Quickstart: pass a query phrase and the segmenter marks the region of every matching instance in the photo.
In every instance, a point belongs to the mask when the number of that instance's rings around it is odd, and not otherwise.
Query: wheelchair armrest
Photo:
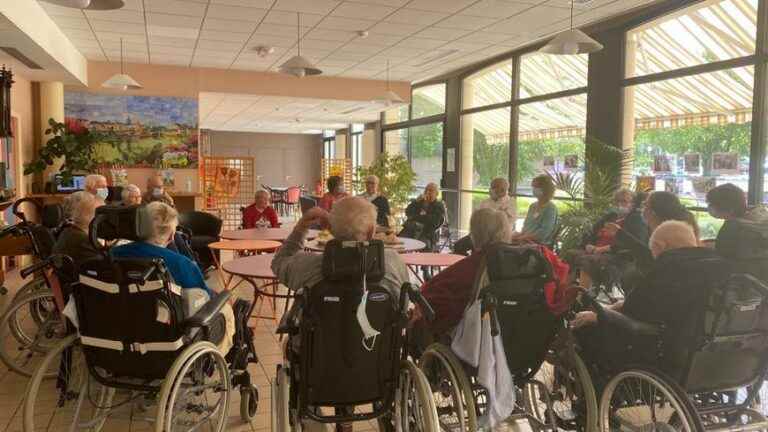
[[[602,313],[598,315],[599,322],[615,328],[621,329],[633,335],[642,336],[656,336],[661,334],[662,330],[661,326],[648,323],[636,320],[622,313],[609,309],[603,309]]]
[[[231,296],[231,291],[222,291],[208,301],[192,316],[185,319],[183,325],[188,328],[203,327],[209,326],[218,312],[222,309]]]
[[[294,334],[298,333],[297,316],[302,309],[304,301],[304,296],[300,295],[296,295],[293,303],[289,309],[281,318],[276,330],[276,334]]]

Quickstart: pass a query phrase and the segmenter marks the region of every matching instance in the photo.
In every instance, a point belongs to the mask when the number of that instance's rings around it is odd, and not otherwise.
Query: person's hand
[[[417,304],[414,308],[409,310],[409,327],[413,325],[416,321],[419,321],[422,317],[422,313],[420,308]]]
[[[615,236],[616,234],[621,228],[618,224],[614,223],[606,223],[603,229],[604,229],[607,234],[611,236]]]
[[[606,253],[610,251],[610,245],[606,245],[606,246],[597,247],[594,249],[594,253],[597,254],[602,254]]]
[[[597,321],[597,316],[595,312],[589,311],[584,311],[576,314],[573,320],[569,322],[571,328],[575,329],[590,325],[594,325]]]
[[[323,229],[329,227],[328,212],[323,209],[318,207],[315,207],[308,210],[302,217],[296,225],[296,230],[307,230],[313,226],[319,226]]]
[[[587,246],[586,244],[585,251],[586,253],[591,254],[595,252],[596,248],[594,245],[588,244]]]

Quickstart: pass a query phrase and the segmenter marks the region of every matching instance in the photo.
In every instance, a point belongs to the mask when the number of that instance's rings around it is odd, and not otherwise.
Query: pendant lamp
[[[141,89],[142,87],[138,82],[128,75],[124,73],[123,44],[123,41],[121,37],[120,42],[120,73],[112,76],[109,79],[102,83],[102,87],[109,88],[124,90],[132,90]]]
[[[547,44],[538,50],[539,52],[558,55],[573,55],[597,52],[603,49],[603,45],[598,42],[579,30],[573,28],[573,22],[574,0],[571,0],[570,23],[570,28],[558,34]]]
[[[396,93],[390,89],[390,85],[389,70],[390,66],[389,64],[389,60],[387,60],[386,69],[386,90],[385,94],[381,97],[375,100],[373,102],[382,104],[387,107],[398,104],[405,103],[405,101]]]
[[[278,69],[279,72],[295,76],[300,78],[306,76],[319,75],[323,72],[315,66],[307,59],[301,55],[300,44],[301,44],[300,25],[300,13],[297,13],[297,55],[291,58],[281,65]]]

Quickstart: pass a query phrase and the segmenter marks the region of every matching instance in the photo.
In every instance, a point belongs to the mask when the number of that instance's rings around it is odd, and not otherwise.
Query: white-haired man
[[[99,198],[103,202],[108,198],[109,192],[107,185],[107,180],[103,175],[95,174],[91,174],[86,177],[85,180],[84,190]]]
[[[380,180],[376,175],[370,175],[365,178],[365,192],[359,196],[361,196],[373,204],[377,209],[377,224],[384,227],[389,227],[390,206],[387,198],[380,194],[379,186]]]
[[[377,209],[362,197],[348,197],[335,203],[330,214],[319,208],[314,208],[305,213],[272,261],[272,269],[279,281],[292,290],[297,290],[307,287],[311,287],[322,281],[322,255],[303,252],[305,240],[310,226],[330,226],[330,230],[335,238],[345,241],[363,241],[372,239],[376,228]],[[401,285],[409,280],[406,266],[395,250],[387,249],[385,253],[385,275],[381,283],[382,288],[386,289],[398,299]]]
[[[488,208],[502,212],[507,217],[509,225],[513,232],[515,228],[516,218],[515,204],[509,195],[509,182],[504,177],[497,177],[491,181],[489,189],[489,198],[480,202],[476,210],[484,209]],[[473,249],[472,238],[468,235],[457,241],[454,245],[454,253],[465,255]]]
[[[137,185],[133,184],[129,184],[123,188],[121,196],[123,205],[127,206],[138,205],[142,204],[142,195],[141,191]]]

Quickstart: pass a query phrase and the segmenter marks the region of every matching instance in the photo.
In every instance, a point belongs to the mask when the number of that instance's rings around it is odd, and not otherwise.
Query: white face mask
[[[159,187],[155,187],[153,190],[153,196],[158,197],[163,195],[163,188]]]
[[[109,192],[108,188],[97,188],[96,192],[96,196],[103,200],[106,200],[109,194]]]
[[[363,333],[364,337],[362,343],[364,348],[369,351],[372,351],[375,345],[376,337],[381,333],[372,327],[368,319],[366,311],[366,307],[368,296],[367,284],[364,275],[363,277],[363,293],[356,312],[356,317]],[[366,340],[373,338],[370,345],[367,345]]]
[[[539,188],[533,188],[533,196],[537,198],[540,198],[544,196],[544,192],[543,189]]]

